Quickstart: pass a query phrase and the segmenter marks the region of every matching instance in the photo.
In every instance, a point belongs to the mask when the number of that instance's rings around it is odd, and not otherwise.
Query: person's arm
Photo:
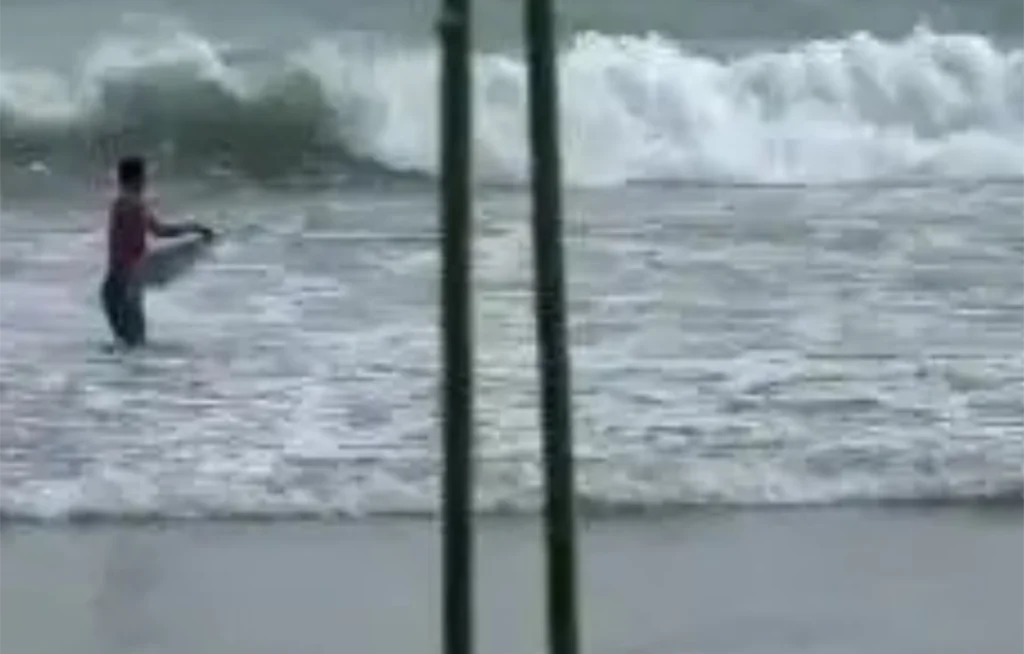
[[[147,211],[146,219],[148,231],[155,236],[159,238],[172,238],[192,233],[201,235],[205,239],[209,240],[213,238],[213,231],[209,228],[201,224],[193,222],[171,223],[160,222],[152,212]]]

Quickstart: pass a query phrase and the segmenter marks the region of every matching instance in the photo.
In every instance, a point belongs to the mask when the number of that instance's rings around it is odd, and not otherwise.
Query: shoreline
[[[682,520],[712,516],[737,516],[749,514],[855,514],[879,512],[916,514],[925,513],[1016,514],[1024,523],[1024,500],[1015,490],[993,496],[964,498],[853,500],[836,503],[795,503],[763,504],[723,503],[664,505],[609,506],[580,502],[576,509],[578,524],[637,522],[656,520]],[[85,511],[64,517],[41,517],[0,510],[0,532],[19,530],[74,530],[81,529],[212,526],[221,525],[300,526],[305,525],[326,527],[367,524],[418,523],[441,524],[441,511],[399,511],[360,513],[337,511],[296,511],[288,513],[265,513],[257,511],[218,512],[168,515],[152,512],[118,514]],[[540,522],[544,516],[539,510],[480,510],[471,517],[476,524]]]

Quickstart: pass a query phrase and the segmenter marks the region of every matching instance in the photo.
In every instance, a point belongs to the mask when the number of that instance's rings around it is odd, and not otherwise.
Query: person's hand
[[[213,230],[206,226],[202,225],[196,226],[196,230],[200,235],[204,241],[209,242],[213,240],[215,236]]]

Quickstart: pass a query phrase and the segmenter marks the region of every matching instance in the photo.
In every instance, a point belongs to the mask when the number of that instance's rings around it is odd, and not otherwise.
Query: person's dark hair
[[[139,156],[128,156],[123,158],[118,162],[117,175],[119,184],[127,186],[140,186],[145,180],[146,172],[144,159]]]

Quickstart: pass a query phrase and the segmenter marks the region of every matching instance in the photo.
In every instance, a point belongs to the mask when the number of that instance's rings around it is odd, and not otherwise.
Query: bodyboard
[[[152,249],[143,260],[139,273],[139,278],[144,287],[159,287],[164,286],[176,280],[189,271],[205,256],[211,251],[213,241],[190,235],[176,240],[176,242],[161,245]]]

